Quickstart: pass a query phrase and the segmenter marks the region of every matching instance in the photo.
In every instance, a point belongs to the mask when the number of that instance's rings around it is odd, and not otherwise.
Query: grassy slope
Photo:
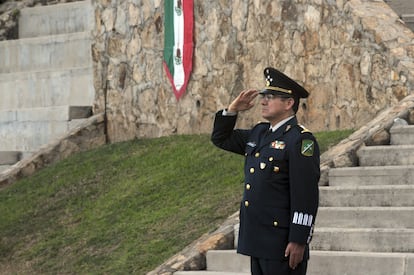
[[[104,146],[98,149],[78,154],[40,171],[36,175],[18,182],[0,191],[0,274],[54,274],[58,273],[85,274],[145,274],[204,233],[214,229],[228,216],[237,211],[242,189],[242,175],[243,157],[219,150],[211,144],[207,135],[165,137],[156,139],[138,140]],[[348,135],[350,131],[328,133],[318,133],[317,137],[323,151],[330,145]]]

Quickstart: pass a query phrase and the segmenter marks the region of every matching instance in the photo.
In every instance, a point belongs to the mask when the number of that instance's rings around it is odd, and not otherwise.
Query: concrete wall
[[[283,1],[277,0],[194,1],[194,37],[195,45],[193,71],[186,93],[180,101],[176,101],[162,65],[163,51],[163,1],[120,0],[116,1],[94,1],[96,18],[93,51],[96,97],[95,112],[108,111],[108,133],[111,141],[125,140],[137,137],[152,137],[161,135],[210,132],[214,111],[225,106],[243,89],[249,87],[262,88],[264,84],[262,71],[269,65],[280,69],[302,84],[311,92],[311,96],[303,102],[298,114],[300,121],[313,131],[353,128],[359,128],[385,109],[411,93],[414,85],[413,69],[414,33],[403,24],[395,12],[384,1],[338,0]],[[248,127],[260,120],[259,107],[242,116],[238,126]]]

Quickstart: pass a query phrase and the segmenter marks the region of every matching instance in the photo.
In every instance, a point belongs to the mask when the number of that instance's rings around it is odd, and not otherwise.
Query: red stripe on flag
[[[175,93],[177,100],[183,95],[185,91],[191,74],[192,68],[193,46],[193,26],[194,22],[193,13],[193,0],[183,0],[184,24],[184,36],[183,63],[185,78],[184,83],[180,90]]]

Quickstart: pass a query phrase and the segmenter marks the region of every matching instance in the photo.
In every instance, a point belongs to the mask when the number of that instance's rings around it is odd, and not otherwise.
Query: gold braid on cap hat
[[[292,94],[292,90],[290,90],[279,87],[270,86],[270,82],[268,81],[266,81],[266,89],[271,90],[282,92],[290,94]]]

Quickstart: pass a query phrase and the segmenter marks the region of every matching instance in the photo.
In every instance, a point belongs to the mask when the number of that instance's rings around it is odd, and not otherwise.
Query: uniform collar
[[[294,117],[294,115],[291,116],[281,121],[275,125],[274,126],[270,126],[270,130],[273,132],[274,132],[281,126]]]

